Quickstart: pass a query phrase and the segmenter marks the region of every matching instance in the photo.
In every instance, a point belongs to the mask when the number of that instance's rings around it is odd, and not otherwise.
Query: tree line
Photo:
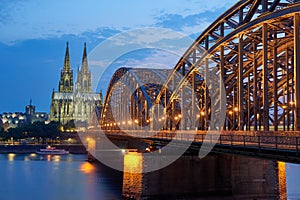
[[[38,121],[31,124],[13,128],[9,128],[6,132],[3,127],[0,127],[0,138],[2,138],[2,140],[8,140],[11,138],[15,139],[36,138],[47,138],[54,139],[60,136],[61,132],[60,131],[60,124],[57,122],[52,121],[48,125],[43,122]]]

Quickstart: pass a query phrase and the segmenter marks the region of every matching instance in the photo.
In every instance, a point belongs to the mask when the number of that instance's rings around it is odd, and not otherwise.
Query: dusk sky
[[[37,110],[49,112],[51,100],[52,89],[57,90],[60,73],[63,65],[66,41],[69,42],[71,65],[76,77],[76,69],[81,63],[84,42],[86,42],[88,53],[100,43],[106,39],[119,33],[137,28],[150,27],[166,28],[189,35],[193,40],[213,21],[238,0],[212,0],[208,1],[198,0],[153,0],[149,1],[133,0],[113,0],[109,1],[89,0],[85,1],[73,0],[55,0],[51,1],[37,0],[0,0],[0,54],[1,58],[0,71],[1,85],[0,112],[22,112],[31,99]],[[146,55],[139,58],[146,59]]]

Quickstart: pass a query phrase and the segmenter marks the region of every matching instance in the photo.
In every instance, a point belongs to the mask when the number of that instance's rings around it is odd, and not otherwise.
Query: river
[[[122,199],[122,191],[123,173],[111,169],[101,164],[92,164],[86,161],[86,155],[73,154],[58,156],[43,156],[35,154],[0,154],[0,200],[20,200],[18,199],[30,200],[40,199],[47,200],[102,200],[115,200]],[[286,164],[287,199],[300,199],[300,165],[292,164]]]

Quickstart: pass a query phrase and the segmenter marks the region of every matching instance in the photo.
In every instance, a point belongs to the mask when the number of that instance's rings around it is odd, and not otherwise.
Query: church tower
[[[59,84],[59,92],[73,93],[73,71],[70,66],[70,61],[69,52],[68,43],[67,41],[66,51],[65,55],[64,66],[62,70],[61,69],[61,74]]]
[[[52,99],[50,111],[50,120],[58,122],[63,125],[68,129],[70,124],[74,124],[75,121],[77,126],[83,126],[87,127],[90,117],[96,107],[97,109],[101,104],[101,97],[100,93],[92,93],[92,87],[91,72],[89,71],[88,64],[87,56],[86,43],[84,44],[84,48],[82,60],[82,66],[78,69],[77,73],[77,77],[75,87],[73,81],[73,72],[70,66],[70,61],[68,43],[67,44],[66,51],[65,55],[64,66],[61,72],[58,92],[53,90],[52,95]]]
[[[91,93],[92,91],[91,73],[89,70],[88,65],[87,54],[86,47],[86,43],[84,43],[84,50],[82,60],[82,65],[80,70],[78,70],[77,78],[76,83],[76,91],[78,92]]]

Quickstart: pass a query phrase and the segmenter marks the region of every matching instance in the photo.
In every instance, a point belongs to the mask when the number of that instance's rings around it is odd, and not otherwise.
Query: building
[[[45,112],[37,112],[35,111],[35,107],[36,106],[32,105],[32,101],[30,99],[30,104],[25,107],[25,111],[24,113],[20,112],[5,112],[1,114],[0,115],[0,126],[2,126],[6,132],[9,128],[14,128],[30,124],[38,121],[46,123],[48,120],[48,114]]]
[[[48,114],[45,112],[36,112],[35,107],[36,106],[32,105],[32,101],[30,99],[30,104],[25,107],[25,111],[24,116],[25,120],[25,124],[30,124],[36,122],[47,122],[48,120]]]
[[[72,121],[76,123],[87,123],[89,119],[91,114],[95,108],[101,105],[101,93],[92,93],[92,77],[88,67],[87,53],[86,48],[86,43],[84,44],[84,48],[81,68],[77,70],[77,77],[75,85],[73,79],[73,71],[70,65],[70,58],[69,54],[68,41],[67,43],[66,50],[63,69],[61,70],[58,90],[56,93],[53,89],[52,95],[52,99],[50,111],[50,121],[57,121],[62,124],[66,124]]]

